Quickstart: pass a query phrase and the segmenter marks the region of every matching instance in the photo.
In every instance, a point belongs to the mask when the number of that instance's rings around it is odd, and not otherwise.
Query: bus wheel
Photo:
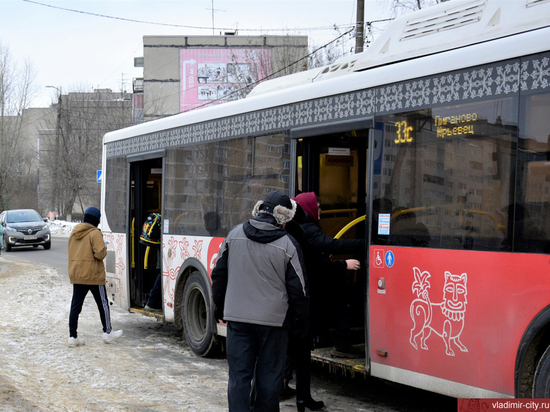
[[[215,347],[214,343],[215,339],[211,327],[213,320],[213,314],[211,310],[210,300],[206,283],[202,275],[198,272],[193,272],[189,277],[186,283],[183,293],[182,316],[183,329],[186,340],[194,353],[200,356],[207,356],[213,354]]]
[[[548,347],[541,358],[538,364],[535,374],[533,386],[533,398],[550,398],[550,347]]]

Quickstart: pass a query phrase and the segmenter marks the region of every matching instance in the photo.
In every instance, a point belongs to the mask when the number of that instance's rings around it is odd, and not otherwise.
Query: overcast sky
[[[31,62],[37,75],[35,83],[37,94],[30,107],[45,107],[57,99],[57,90],[45,86],[53,86],[65,92],[81,90],[91,91],[97,88],[131,91],[132,78],[142,77],[142,69],[133,68],[134,58],[143,55],[143,35],[217,35],[226,31],[238,29],[240,35],[279,34],[292,34],[309,35],[310,44],[322,45],[338,36],[338,32],[330,28],[335,25],[342,27],[342,33],[355,24],[356,16],[356,0],[141,0],[0,0],[0,42],[4,48],[8,48],[13,61],[21,66],[27,59]],[[365,0],[365,22],[382,18],[378,0]],[[212,27],[212,8],[214,8],[214,31]]]

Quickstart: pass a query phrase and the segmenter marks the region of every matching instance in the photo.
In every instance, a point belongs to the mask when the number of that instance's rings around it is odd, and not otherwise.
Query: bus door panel
[[[125,234],[117,233],[116,234],[112,233],[104,233],[104,238],[107,249],[107,255],[105,259],[106,273],[106,286],[108,298],[122,309],[127,311],[130,307],[130,303],[128,290],[127,269],[127,260],[123,259],[121,252],[127,250],[127,237]]]
[[[353,225],[348,225],[365,213],[367,141],[368,129],[362,129],[308,137],[298,143],[298,173],[297,192],[315,192],[319,198],[321,207],[320,225],[324,233],[331,237],[337,236],[343,239],[365,239],[365,220]],[[349,272],[343,287],[346,295],[345,299],[350,308],[351,324],[356,336],[352,336],[352,344],[364,343],[364,309],[365,273],[364,269],[357,272]],[[364,256],[355,256],[351,252],[346,255],[331,256],[335,260],[354,258],[362,260]],[[339,233],[346,225],[350,226],[345,232]],[[335,300],[332,298],[327,298],[327,303]]]
[[[128,254],[128,225],[127,221],[129,182],[128,176],[130,169],[126,158],[122,157],[107,160],[104,170],[106,172],[102,184],[102,213],[100,225],[107,251],[105,262],[107,297],[111,303],[115,303],[124,310],[128,310],[130,306],[129,285],[128,278],[129,274],[128,267],[129,263]],[[104,196],[109,190],[109,198]]]

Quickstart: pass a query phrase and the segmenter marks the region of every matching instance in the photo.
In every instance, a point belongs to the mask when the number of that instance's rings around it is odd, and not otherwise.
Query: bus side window
[[[429,245],[430,240],[430,236],[427,226],[418,221],[414,212],[402,207],[398,207],[392,212],[391,223],[391,243],[395,245],[410,246],[418,246],[425,247]]]

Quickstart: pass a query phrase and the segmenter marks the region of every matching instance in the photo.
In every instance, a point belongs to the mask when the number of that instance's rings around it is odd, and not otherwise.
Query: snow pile
[[[72,229],[80,222],[69,222],[61,220],[51,220],[53,221],[48,221],[48,226],[50,227],[50,231],[52,235],[65,235],[69,236],[72,231]]]

